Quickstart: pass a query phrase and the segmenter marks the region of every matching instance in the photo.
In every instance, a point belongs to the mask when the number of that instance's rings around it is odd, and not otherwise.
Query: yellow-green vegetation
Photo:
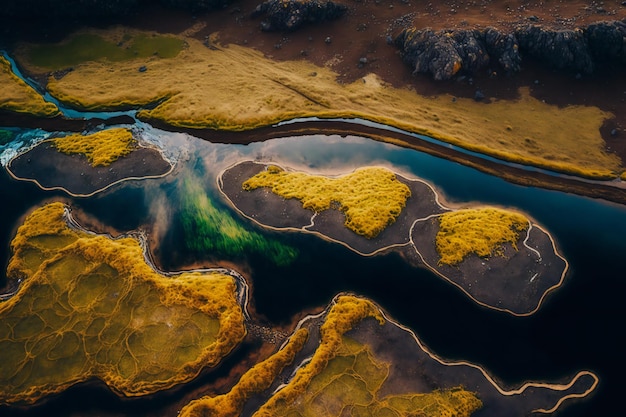
[[[428,393],[411,393],[403,395],[394,395],[380,398],[378,394],[389,375],[389,364],[376,359],[369,347],[344,335],[366,317],[374,317],[382,324],[384,320],[377,309],[371,302],[350,296],[344,296],[339,298],[330,311],[322,327],[320,344],[309,363],[299,369],[291,382],[271,397],[267,403],[260,407],[255,416],[262,417],[272,417],[287,416],[291,417],[342,416],[406,416],[410,415],[431,416],[468,416],[482,405],[480,401],[474,394],[459,387],[447,390],[438,390]]]
[[[232,277],[216,273],[184,273],[174,277],[165,277],[157,273],[146,263],[139,242],[132,238],[114,239],[68,228],[64,216],[64,206],[60,203],[53,203],[36,210],[27,217],[11,244],[13,254],[7,272],[8,279],[22,279],[21,287],[14,296],[0,305],[0,403],[32,403],[47,395],[60,392],[78,382],[99,378],[121,395],[132,396],[149,394],[192,379],[204,368],[217,365],[245,336],[242,312],[236,298],[236,283]]]
[[[121,157],[125,156],[132,152],[136,147],[136,141],[130,131],[124,128],[114,128],[87,135],[77,134],[73,134],[66,136],[53,139],[53,146],[60,152],[67,154],[80,154],[85,155],[92,166],[107,166]]]
[[[247,180],[242,185],[244,190],[253,190],[260,187],[269,187],[272,192],[287,199],[295,198],[301,201],[304,208],[318,212],[330,209],[334,205],[346,215],[345,226],[356,233],[372,239],[397,219],[411,194],[409,187],[397,179],[394,173],[384,168],[374,167],[363,168],[338,178],[331,178],[298,172],[288,172],[274,165],[270,167]]]
[[[253,395],[268,389],[283,369],[292,362],[295,356],[302,348],[308,336],[308,331],[300,328],[290,339],[286,346],[266,360],[254,366],[243,375],[239,381],[228,393],[213,397],[207,396],[191,402],[180,411],[179,417],[203,417],[207,416],[234,417],[240,416],[246,401]]]
[[[607,153],[599,128],[611,114],[589,106],[554,106],[533,98],[527,88],[521,89],[519,100],[501,100],[485,103],[463,98],[453,100],[451,95],[423,96],[407,89],[393,88],[383,83],[374,75],[369,75],[350,84],[339,84],[334,71],[302,61],[276,62],[251,49],[235,45],[224,47],[213,42],[210,49],[197,40],[180,37],[188,45],[172,58],[163,58],[157,55],[116,62],[86,59],[61,79],[50,78],[48,86],[50,92],[62,101],[84,109],[108,109],[159,103],[152,109],[141,110],[140,117],[159,119],[173,126],[233,130],[246,130],[297,117],[359,117],[427,135],[479,152],[507,160],[594,178],[616,178],[625,169],[618,157]],[[103,38],[118,38],[141,35],[118,28],[95,34]],[[29,67],[29,54],[18,57]],[[137,71],[144,65],[146,72]]]
[[[439,216],[439,230],[436,237],[436,246],[440,257],[439,264],[454,265],[460,263],[469,254],[474,253],[481,257],[486,257],[502,254],[503,245],[508,242],[517,250],[516,242],[519,238],[519,234],[529,228],[529,220],[521,214],[497,208],[487,207],[481,208],[459,210],[445,213]]]
[[[60,43],[54,44],[31,45],[27,44],[21,46],[20,54],[26,57],[26,61],[29,65],[31,70],[43,69],[47,71],[53,71],[65,69],[82,63],[86,61],[103,61],[116,62],[125,61],[156,56],[164,58],[173,58],[182,50],[185,44],[184,40],[173,36],[122,30],[115,31],[92,31],[80,32]]]
[[[42,96],[30,86],[16,75],[13,72],[9,61],[0,55],[0,110],[22,113],[26,113],[44,117],[53,117],[59,114],[58,108],[52,103],[46,102]]]

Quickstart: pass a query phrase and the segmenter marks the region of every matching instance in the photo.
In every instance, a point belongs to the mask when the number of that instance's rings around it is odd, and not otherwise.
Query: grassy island
[[[519,98],[511,100],[495,100],[489,103],[443,95],[435,97],[423,96],[404,88],[392,88],[371,74],[350,84],[339,84],[332,70],[302,61],[276,62],[249,48],[235,45],[221,46],[214,39],[204,42],[183,36],[175,37],[181,46],[178,53],[138,54],[110,60],[109,53],[92,55],[91,45],[114,39],[124,45],[124,39],[155,39],[160,35],[117,27],[106,31],[90,31],[87,43],[83,31],[56,45],[23,45],[24,52],[18,58],[24,67],[36,72],[39,65],[47,65],[40,73],[49,72],[51,68],[62,70],[71,64],[73,69],[59,77],[50,77],[47,85],[49,92],[63,102],[81,109],[115,109],[155,105],[138,113],[141,118],[159,120],[175,127],[241,131],[269,125],[296,117],[358,117],[426,135],[481,153],[516,162],[598,179],[616,178],[624,172],[624,166],[616,155],[608,153],[599,129],[612,114],[590,106],[558,106],[545,103],[531,96],[528,88],[519,90]],[[42,62],[43,51],[64,47],[68,50],[67,56],[76,57],[76,61]]]
[[[45,396],[63,391],[71,385],[97,377],[117,393],[127,396],[147,395],[190,380],[203,368],[217,365],[244,337],[243,315],[236,296],[236,283],[232,277],[216,273],[183,273],[174,277],[165,277],[155,272],[146,262],[139,242],[132,238],[113,239],[69,228],[64,217],[64,206],[60,203],[52,203],[33,212],[19,229],[11,245],[13,253],[7,272],[8,279],[23,279],[18,292],[10,299],[0,304],[0,397],[0,403],[23,404],[33,403]]]
[[[472,253],[484,257],[501,254],[503,249],[502,245],[509,242],[515,248],[521,232],[525,231],[530,226],[527,218],[521,214],[496,208],[487,207],[482,208],[459,210],[442,214],[439,218],[439,230],[436,237],[436,246],[440,257],[439,264],[455,265],[461,262],[467,256]]]
[[[58,108],[52,103],[46,102],[42,96],[25,82],[14,74],[9,61],[0,55],[0,85],[2,86],[0,90],[0,109],[5,111],[30,114],[43,117],[53,117],[60,114]]]
[[[409,187],[397,179],[395,174],[387,169],[374,167],[359,169],[350,174],[335,178],[330,178],[303,173],[286,171],[276,166],[269,166],[267,170],[263,171],[242,183],[244,190],[253,190],[260,187],[269,187],[273,193],[285,198],[295,198],[301,201],[304,208],[319,212],[335,207],[342,211],[346,216],[345,226],[356,233],[369,238],[375,237],[389,225],[393,223],[400,214],[411,194]]]
[[[352,416],[399,415],[421,411],[423,416],[468,416],[482,405],[481,401],[472,393],[460,388],[445,390],[437,390],[427,393],[412,393],[401,395],[391,395],[382,397],[378,394],[389,374],[389,364],[376,359],[369,347],[345,336],[346,333],[367,317],[374,317],[381,325],[385,322],[377,307],[367,300],[351,296],[340,296],[332,307],[320,329],[321,335],[320,343],[309,363],[298,370],[292,380],[272,397],[254,415],[260,417],[296,416],[301,417],[328,416],[342,416],[347,407],[352,409]]]
[[[115,128],[101,131],[90,135],[75,134],[53,139],[53,146],[60,152],[71,155],[76,154],[84,155],[92,166],[107,166],[121,157],[125,156],[132,152],[136,147],[137,143],[132,134],[128,129],[122,128]]]

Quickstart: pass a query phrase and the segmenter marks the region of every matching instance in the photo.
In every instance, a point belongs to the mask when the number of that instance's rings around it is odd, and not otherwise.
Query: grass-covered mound
[[[26,113],[43,117],[53,117],[59,115],[59,109],[52,103],[46,102],[41,95],[25,82],[15,75],[11,68],[10,62],[0,55],[0,110],[21,113]]]
[[[178,218],[182,224],[185,235],[185,247],[195,254],[224,256],[232,258],[237,258],[245,254],[255,253],[263,256],[280,266],[290,265],[297,257],[299,252],[294,248],[267,237],[259,233],[245,228],[225,210],[220,210],[209,196],[198,178],[188,177],[182,180],[182,186],[180,190],[180,210]]]
[[[368,346],[357,342],[344,335],[367,317],[374,317],[381,325],[384,321],[377,307],[367,300],[351,296],[340,296],[332,307],[320,329],[321,337],[319,345],[310,361],[298,370],[292,380],[272,397],[253,415],[267,417],[291,416],[289,417],[344,416],[345,411],[351,409],[351,416],[358,417],[386,415],[392,416],[403,415],[446,416],[468,416],[482,405],[481,401],[472,393],[461,388],[449,390],[437,390],[427,393],[414,393],[382,396],[378,393],[389,374],[389,364],[376,358]]]
[[[139,242],[132,238],[111,239],[105,236],[95,235],[69,228],[64,218],[64,205],[54,202],[33,212],[19,229],[11,245],[13,253],[7,272],[8,279],[23,279],[21,286],[14,296],[0,305],[0,403],[32,403],[47,395],[60,392],[74,384],[98,377],[120,395],[133,396],[149,394],[192,379],[204,368],[217,365],[244,337],[243,315],[236,296],[236,283],[232,277],[215,273],[184,273],[174,277],[165,277],[155,272],[146,262]]]
[[[521,232],[528,230],[529,222],[527,218],[521,214],[496,208],[486,207],[484,208],[468,209],[448,212],[443,214],[439,217],[439,230],[436,237],[436,246],[440,257],[439,264],[455,265],[461,262],[467,256],[472,253],[482,257],[486,257],[501,254],[505,243],[509,243],[515,248]]]
[[[521,89],[519,100],[499,100],[487,103],[444,95],[436,97],[422,96],[410,90],[393,88],[384,84],[373,74],[350,84],[341,84],[336,81],[337,74],[330,70],[302,61],[276,62],[251,49],[235,45],[224,47],[214,42],[208,47],[193,38],[179,37],[187,46],[174,56],[159,54],[116,61],[83,55],[91,48],[69,39],[61,45],[76,43],[71,54],[85,57],[62,77],[49,77],[48,90],[63,102],[84,109],[116,109],[156,104],[154,108],[142,110],[138,115],[145,119],[156,119],[176,127],[245,130],[273,124],[283,120],[306,116],[331,117],[359,117],[438,138],[474,151],[511,161],[594,178],[615,178],[625,171],[618,156],[605,152],[606,145],[600,134],[600,126],[612,115],[595,107],[581,106],[560,107],[547,104],[531,96],[528,89]],[[104,40],[149,37],[153,35],[121,28],[91,33]],[[19,58],[21,63],[29,68],[33,67],[34,56],[23,54]]]
[[[400,214],[411,194],[409,187],[397,179],[394,173],[384,168],[372,167],[359,169],[350,174],[335,178],[286,171],[276,166],[269,166],[267,170],[261,172],[244,182],[242,186],[244,190],[252,190],[262,187],[268,187],[274,193],[287,199],[292,198],[300,200],[304,208],[319,212],[335,207],[343,212],[346,218],[345,226],[356,233],[369,238],[375,237],[389,225],[393,223]]]
[[[114,128],[87,135],[77,134],[73,134],[57,138],[53,140],[54,147],[60,152],[71,155],[76,154],[84,155],[92,166],[107,166],[121,157],[125,156],[132,152],[136,147],[137,143],[132,134],[128,129],[120,128]]]

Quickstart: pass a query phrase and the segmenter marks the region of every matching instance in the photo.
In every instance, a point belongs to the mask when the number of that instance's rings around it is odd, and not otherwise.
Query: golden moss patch
[[[268,389],[286,365],[290,364],[296,355],[302,348],[308,336],[308,331],[300,328],[290,339],[286,346],[268,359],[256,365],[245,373],[237,384],[226,394],[213,397],[207,396],[191,402],[180,411],[179,417],[202,417],[206,416],[235,417],[240,415],[246,401],[253,395]]]
[[[136,147],[136,141],[133,137],[132,133],[127,129],[121,128],[116,128],[98,132],[90,135],[74,134],[54,139],[53,144],[59,152],[67,154],[81,154],[86,156],[92,166],[107,166],[121,157],[125,156],[132,152]]]
[[[37,116],[52,117],[59,114],[58,108],[52,103],[46,102],[40,94],[13,73],[9,61],[0,55],[0,110],[22,113],[29,113]]]
[[[380,398],[378,394],[389,375],[389,365],[375,358],[369,347],[343,335],[366,317],[376,317],[382,325],[383,319],[375,306],[368,301],[349,296],[339,298],[330,311],[325,322],[321,328],[321,341],[310,362],[298,370],[294,378],[259,409],[255,416],[262,417],[288,416],[292,417],[339,416],[349,415],[354,416],[406,415],[443,416],[468,416],[482,405],[475,395],[461,388],[425,393],[412,393],[404,395]],[[351,410],[348,415],[345,410]]]
[[[19,229],[11,247],[14,253],[7,271],[9,279],[24,279],[17,294],[0,306],[0,403],[32,403],[47,395],[59,392],[76,383],[98,377],[117,392],[129,396],[149,394],[189,380],[197,375],[203,367],[216,366],[245,336],[242,312],[236,298],[236,284],[232,277],[215,273],[186,273],[170,278],[159,275],[146,263],[139,243],[133,238],[112,239],[70,229],[63,218],[64,206],[58,202],[34,211]]]
[[[119,62],[93,61],[86,59],[61,79],[50,78],[48,87],[51,93],[64,102],[85,109],[108,109],[159,103],[154,109],[140,111],[140,117],[159,119],[173,126],[233,130],[246,130],[297,117],[359,117],[438,138],[474,151],[517,162],[594,178],[614,178],[625,170],[617,156],[607,153],[599,128],[611,114],[594,107],[582,106],[559,107],[547,104],[530,96],[529,89],[522,89],[518,100],[497,100],[487,104],[464,98],[453,99],[448,94],[437,97],[422,96],[406,89],[398,89],[385,85],[373,74],[348,85],[337,84],[335,72],[303,61],[274,62],[253,49],[232,45],[224,47],[214,43],[210,48],[191,38],[182,38],[189,45],[173,58],[165,59],[156,55]],[[118,37],[126,30],[118,29],[99,35],[105,37]],[[145,72],[137,71],[143,65]]]
[[[330,209],[335,204],[346,216],[345,226],[368,239],[376,236],[389,225],[393,223],[400,214],[411,194],[409,187],[399,181],[394,173],[384,168],[365,168],[357,170],[350,174],[337,178],[331,178],[298,172],[287,172],[276,166],[271,166],[266,170],[261,172],[243,183],[244,190],[251,190],[261,187],[269,187],[273,193],[288,199],[295,198],[301,201],[304,208],[318,212]]]
[[[526,217],[518,213],[495,208],[478,208],[455,211],[442,214],[439,218],[439,230],[436,237],[436,246],[440,257],[439,264],[455,265],[459,263],[469,254],[474,253],[481,257],[486,257],[501,254],[503,249],[502,245],[508,242],[515,248],[520,233],[528,228],[529,222]]]

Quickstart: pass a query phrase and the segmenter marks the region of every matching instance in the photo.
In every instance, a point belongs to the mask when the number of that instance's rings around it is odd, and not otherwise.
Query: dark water
[[[215,190],[215,178],[220,170],[242,158],[258,158],[278,161],[289,166],[345,173],[357,166],[383,164],[429,181],[445,195],[446,200],[458,204],[473,202],[515,207],[527,213],[553,234],[561,251],[572,266],[565,285],[550,296],[539,312],[530,317],[521,318],[479,307],[454,287],[425,270],[411,268],[396,254],[367,258],[360,257],[341,246],[325,242],[313,236],[289,233],[271,236],[298,248],[300,256],[292,265],[279,267],[258,254],[245,257],[252,271],[253,297],[258,312],[274,323],[288,322],[296,314],[309,307],[325,306],[337,292],[348,291],[370,297],[401,323],[412,328],[431,350],[446,359],[461,359],[481,364],[495,377],[508,385],[516,386],[525,381],[552,381],[571,376],[584,369],[598,373],[601,383],[592,397],[564,409],[559,416],[601,415],[619,409],[624,382],[622,372],[624,345],[620,340],[625,314],[622,299],[625,293],[626,207],[558,192],[514,185],[463,166],[416,152],[364,139],[363,138],[315,137],[281,139],[253,145],[214,145],[191,139],[177,144],[191,152],[190,162],[181,161],[176,175],[160,180],[125,183],[90,199],[69,199],[58,193],[43,192],[31,184],[13,181],[3,171],[0,175],[0,212],[4,220],[0,225],[1,263],[6,268],[8,246],[17,220],[29,208],[52,198],[64,198],[118,230],[129,230],[158,221],[170,227],[161,239],[172,247],[184,247],[184,235],[165,213],[175,213],[177,189],[180,179],[190,172],[199,177],[213,200],[221,198]],[[78,387],[60,396],[49,405],[21,411],[19,415],[70,415],[72,410],[81,415],[103,413],[125,415],[175,415],[170,408],[189,388],[130,402],[117,400],[103,388]],[[164,251],[159,254],[162,264],[176,265],[172,252]],[[244,227],[265,233],[242,220]],[[206,259],[219,258],[219,254],[206,254]],[[216,201],[221,209],[228,210],[222,202]]]

